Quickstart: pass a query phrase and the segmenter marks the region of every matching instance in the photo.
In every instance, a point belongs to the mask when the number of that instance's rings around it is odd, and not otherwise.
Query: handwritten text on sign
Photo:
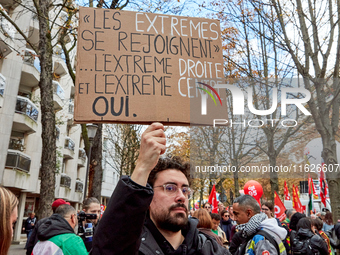
[[[112,122],[149,123],[155,121],[167,122],[171,124],[190,124],[190,98],[200,96],[196,86],[197,82],[208,83],[213,86],[223,78],[223,65],[219,22],[214,20],[146,13],[88,8],[81,8],[78,45],[77,71],[75,107],[75,121],[80,122]]]

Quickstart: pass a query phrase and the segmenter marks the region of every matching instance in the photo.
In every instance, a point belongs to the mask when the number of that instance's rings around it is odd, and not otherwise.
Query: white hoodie
[[[274,218],[269,218],[271,219],[267,219],[261,222],[260,227],[260,229],[268,230],[276,234],[280,239],[280,240],[284,240],[285,239],[287,235],[287,231],[285,228],[278,226],[278,223],[276,219]]]

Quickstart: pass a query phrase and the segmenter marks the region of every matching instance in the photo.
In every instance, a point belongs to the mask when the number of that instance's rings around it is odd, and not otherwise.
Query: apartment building
[[[40,181],[39,173],[42,150],[41,132],[42,128],[41,119],[39,82],[40,76],[40,69],[39,60],[34,52],[17,32],[14,26],[4,18],[0,16],[0,97],[0,184],[13,192],[19,199],[18,223],[15,228],[14,240],[19,241],[22,236],[22,223],[28,216],[30,212],[37,210],[39,205]],[[53,86],[54,91],[53,100],[57,123],[56,127],[57,141],[57,162],[55,192],[55,198],[61,198],[71,203],[78,210],[82,201],[87,159],[81,134],[81,126],[73,123],[73,111],[74,85],[68,73],[61,47],[57,45],[54,47],[53,62],[54,77]],[[38,44],[39,25],[37,17],[32,11],[32,1],[23,1],[19,4],[11,0],[0,0],[0,6],[34,44]],[[58,22],[62,23],[67,16],[65,11],[57,12],[53,9],[49,12],[52,20],[58,12]],[[75,66],[75,51],[70,55]]]

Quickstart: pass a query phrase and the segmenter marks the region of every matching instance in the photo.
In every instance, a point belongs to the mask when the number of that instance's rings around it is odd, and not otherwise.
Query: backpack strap
[[[272,236],[273,235],[271,235],[267,232],[263,230],[259,230],[255,235],[259,235],[257,234],[264,236],[265,238],[266,239],[276,248],[278,255],[280,254],[280,249],[278,244]]]

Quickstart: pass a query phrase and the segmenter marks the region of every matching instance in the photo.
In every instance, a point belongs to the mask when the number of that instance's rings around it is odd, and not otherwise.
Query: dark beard
[[[156,221],[156,225],[161,229],[166,230],[173,232],[177,232],[186,227],[188,222],[187,211],[187,209],[185,205],[181,204],[177,203],[179,204],[174,205],[169,208],[169,212],[165,215],[164,215],[153,217]],[[172,209],[176,208],[181,207],[186,209],[186,215],[183,215],[183,213],[177,213],[173,216],[170,215]]]

